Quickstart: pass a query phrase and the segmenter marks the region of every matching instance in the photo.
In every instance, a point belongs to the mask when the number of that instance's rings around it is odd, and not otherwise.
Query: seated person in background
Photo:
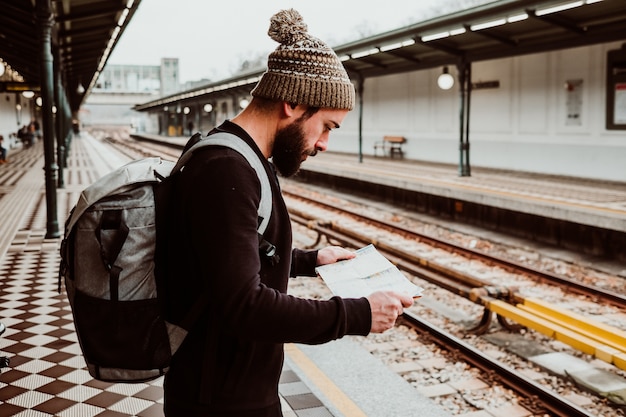
[[[0,164],[4,164],[4,163],[8,162],[6,158],[7,158],[7,150],[3,145],[4,138],[1,134],[0,137]]]

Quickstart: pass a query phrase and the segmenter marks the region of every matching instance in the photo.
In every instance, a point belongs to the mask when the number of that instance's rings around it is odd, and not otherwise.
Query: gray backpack
[[[220,132],[199,140],[199,134],[194,135],[176,164],[156,158],[147,158],[131,162],[101,178],[82,192],[65,225],[65,234],[61,247],[61,262],[59,271],[59,290],[64,279],[79,342],[90,374],[94,378],[105,381],[128,382],[143,382],[163,375],[168,369],[171,358],[183,341],[188,331],[207,304],[206,297],[202,297],[191,309],[182,323],[170,323],[165,320],[162,295],[159,291],[155,254],[159,237],[157,223],[164,220],[160,214],[162,201],[167,201],[168,188],[161,186],[181,170],[197,149],[210,145],[230,147],[242,154],[256,171],[261,183],[261,199],[258,211],[260,220],[258,231],[261,236],[268,224],[272,208],[271,186],[262,162],[245,141],[234,135]],[[273,248],[271,244],[263,248],[269,257]]]

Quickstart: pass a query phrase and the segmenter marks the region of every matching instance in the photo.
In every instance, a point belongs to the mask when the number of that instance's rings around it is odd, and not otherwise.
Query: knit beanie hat
[[[343,109],[352,110],[355,102],[355,90],[342,63],[333,50],[320,40],[308,34],[308,28],[298,11],[292,9],[281,11],[272,16],[268,36],[281,44],[268,56],[268,68],[252,92],[252,96],[259,97],[322,108]]]

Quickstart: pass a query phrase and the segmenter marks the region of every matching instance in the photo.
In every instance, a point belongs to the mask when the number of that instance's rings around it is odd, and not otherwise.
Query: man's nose
[[[328,145],[328,141],[326,140],[319,140],[316,144],[316,145],[315,149],[318,151],[323,152],[327,150]]]

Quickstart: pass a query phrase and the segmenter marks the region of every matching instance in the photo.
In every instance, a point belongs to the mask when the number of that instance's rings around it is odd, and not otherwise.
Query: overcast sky
[[[206,78],[217,80],[230,76],[247,57],[257,57],[261,54],[266,55],[279,45],[267,36],[270,17],[281,9],[294,8],[300,12],[312,35],[321,39],[331,46],[340,45],[360,38],[405,26],[460,7],[473,0],[218,0],[142,0],[137,10],[110,57],[108,63],[119,64],[159,65],[162,57],[179,58],[180,82],[192,81]]]

